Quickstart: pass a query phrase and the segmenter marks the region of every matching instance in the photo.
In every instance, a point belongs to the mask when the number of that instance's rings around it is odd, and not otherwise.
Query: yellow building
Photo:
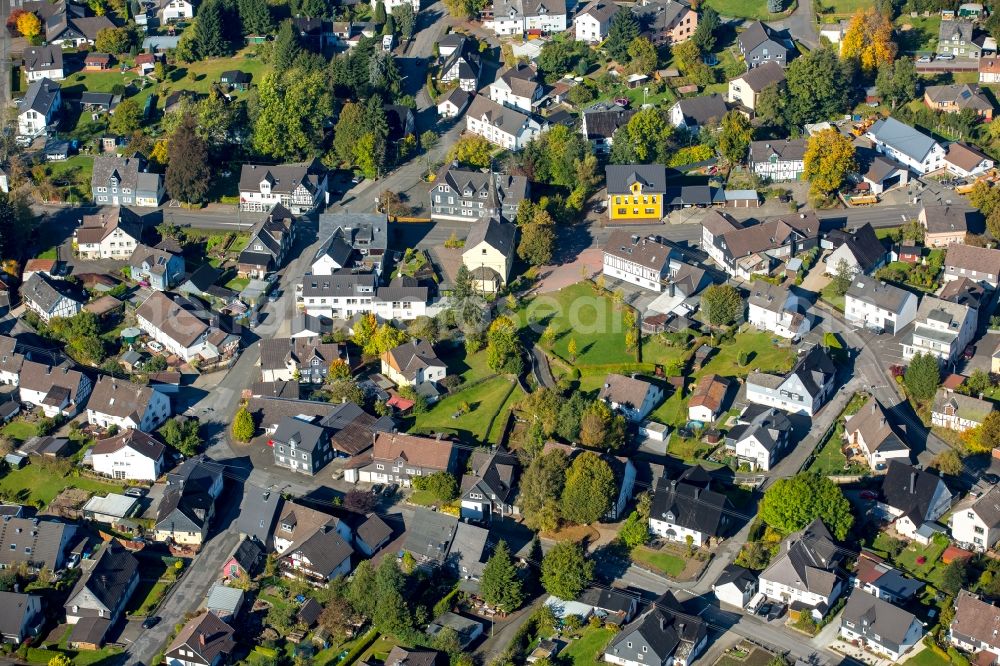
[[[606,170],[607,194],[608,198],[607,207],[609,219],[615,221],[638,221],[661,220],[664,214],[664,199],[666,191],[666,168],[661,165],[607,165]]]

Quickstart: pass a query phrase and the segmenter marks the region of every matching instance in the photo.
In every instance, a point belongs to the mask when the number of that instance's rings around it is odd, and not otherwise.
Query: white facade
[[[972,549],[978,552],[984,552],[992,547],[1000,538],[1000,524],[989,525],[980,514],[980,510],[974,505],[964,510],[956,510],[951,517],[951,538],[962,547]],[[995,494],[992,490],[989,494]]]
[[[153,390],[149,392],[149,400],[142,414],[133,414],[126,416],[118,416],[101,412],[88,406],[87,412],[88,420],[90,424],[106,428],[112,425],[116,426],[120,429],[137,429],[143,432],[151,432],[171,416],[170,401],[168,396],[161,392]]]
[[[797,588],[778,581],[766,578],[767,570],[761,574],[759,581],[760,590],[770,600],[790,604],[798,601],[811,608],[815,608],[821,604],[825,604],[828,607],[839,597],[842,585],[839,581],[834,585],[833,592],[828,596]]]
[[[810,321],[808,317],[797,313],[796,309],[799,298],[789,292],[787,301],[780,309],[765,307],[751,300],[748,309],[748,322],[760,330],[766,330],[786,339],[790,339],[806,334],[810,329]]]
[[[40,407],[45,415],[50,418],[60,415],[71,418],[79,412],[79,408],[86,400],[92,389],[92,382],[84,375],[79,381],[75,405],[71,406],[68,398],[62,405],[55,405],[45,404],[44,401],[47,395],[47,391],[42,391],[26,388],[23,384],[19,386],[20,401]]]
[[[901,308],[898,312],[894,312],[867,301],[856,298],[849,293],[845,296],[845,319],[855,325],[883,329],[888,333],[894,333],[899,331],[915,319],[918,305],[917,297],[911,293],[906,296]]]
[[[358,314],[373,313],[381,320],[386,321],[393,320],[408,321],[427,314],[427,302],[418,299],[398,301],[390,301],[376,300],[373,294],[347,297],[333,297],[302,297],[299,303],[303,311],[310,316],[320,316],[336,319],[349,319]]]
[[[81,258],[92,259],[129,259],[139,243],[137,240],[119,226],[97,243],[78,243],[78,251]]]
[[[663,288],[662,280],[668,265],[668,258],[665,254],[663,265],[659,270],[651,268],[604,251],[603,258],[603,274],[607,276],[625,281],[651,291],[659,293]]]
[[[105,454],[93,454],[92,458],[94,471],[116,479],[146,481],[155,481],[159,476],[161,471],[160,460],[151,458],[126,445],[114,452]]]
[[[496,145],[509,150],[520,150],[530,141],[542,133],[543,129],[538,122],[528,116],[524,116],[519,126],[506,125],[502,128],[489,121],[487,118],[475,116],[472,109],[466,116],[468,131],[484,138]],[[520,113],[512,110],[509,113]],[[510,126],[510,131],[506,128]]]
[[[912,157],[893,146],[880,141],[872,134],[865,135],[874,142],[877,151],[906,166],[917,174],[922,175],[941,169],[945,167],[945,151],[940,144],[935,142],[927,154],[922,160]]]
[[[384,5],[386,13],[391,13],[391,11],[397,7],[408,3],[412,8],[415,14],[420,11],[420,0],[384,0]],[[372,4],[373,10],[379,0],[372,0]]]
[[[575,34],[576,40],[594,44],[598,43],[604,40],[607,35],[610,24],[610,21],[603,23],[589,13],[579,14],[574,20]]]
[[[66,318],[71,317],[80,312],[84,308],[82,304],[72,299],[61,295],[59,299],[50,311],[46,311],[28,297],[24,301],[27,308],[35,312],[41,320],[47,323],[54,317],[62,317]]]
[[[732,581],[723,585],[713,585],[712,589],[715,596],[720,602],[736,608],[742,609],[746,607],[756,593],[758,585],[756,583],[747,590],[742,589]]]
[[[166,22],[193,18],[194,14],[194,7],[192,3],[187,0],[171,0],[161,8],[160,12],[162,20]]]
[[[492,22],[488,22],[483,25],[488,29],[492,28],[497,36],[514,35],[520,35],[532,30],[539,30],[544,34],[564,32],[567,28],[567,13],[561,13],[550,14],[546,13],[533,16],[524,16],[511,9],[507,16],[497,14]]]
[[[783,453],[784,449],[783,445],[776,447],[771,451],[763,445],[753,436],[748,436],[736,442],[736,448],[735,452],[738,460],[742,463],[749,463],[754,471],[770,471],[772,464],[776,462],[775,458],[777,453]]]
[[[62,67],[53,67],[52,69],[40,70],[25,72],[26,79],[29,83],[40,80],[43,78],[47,78],[53,81],[58,81],[64,79],[64,72]]]
[[[445,99],[437,105],[438,115],[442,118],[452,118],[456,117],[464,110],[464,106],[461,108],[449,99]]]
[[[751,164],[755,174],[762,178],[768,179],[774,182],[801,180],[804,173],[804,159],[780,159],[776,157],[773,159],[755,161]]]
[[[844,261],[850,269],[853,276],[861,271],[857,260],[847,243],[843,243],[831,253],[825,261],[825,274],[832,276],[836,275],[841,261]]]
[[[164,346],[167,351],[180,357],[186,361],[190,361],[209,351],[209,346],[207,340],[207,334],[201,336],[189,346],[185,346],[160,329],[151,322],[142,317],[137,315],[137,325],[152,338]]]
[[[966,306],[954,303],[943,302],[926,295],[921,310],[925,312],[928,298],[939,302],[954,313],[952,320],[944,321],[939,317],[929,316],[916,322],[911,337],[902,343],[904,361],[908,361],[919,353],[929,354],[946,363],[957,359],[975,336],[977,325],[977,311]]]
[[[892,645],[888,643],[873,640],[872,636],[867,636],[849,627],[849,623],[843,619],[840,629],[840,636],[849,642],[860,641],[866,650],[888,658],[899,663],[906,661],[902,658],[923,637],[923,630],[921,624],[914,618],[909,627],[904,639],[898,647]]]
[[[695,547],[700,547],[712,537],[697,530],[680,526],[666,519],[660,518],[656,518],[651,516],[649,520],[650,531],[659,537],[681,543],[687,543],[687,536],[691,536],[693,540],[692,545]]]
[[[705,405],[698,405],[696,406],[689,406],[688,411],[689,420],[701,421],[703,423],[713,423],[719,414]]]
[[[517,94],[511,90],[509,86],[503,80],[498,78],[489,88],[489,96],[491,100],[499,104],[520,110],[528,113],[532,112],[532,107],[533,103],[540,95],[542,91],[540,85],[534,88],[535,93],[531,97]]]
[[[58,112],[60,107],[60,93],[56,92],[56,100],[47,114],[43,114],[31,109],[24,110],[18,113],[18,134],[30,137],[36,137],[44,134]]]
[[[903,515],[901,510],[881,502],[877,503],[877,510],[891,522],[895,530],[903,537],[907,539],[915,539],[917,530],[922,526],[923,522],[935,521],[947,511],[950,506],[952,495],[947,489],[943,482],[939,482],[936,487],[930,503],[926,518],[917,524],[907,516]]]

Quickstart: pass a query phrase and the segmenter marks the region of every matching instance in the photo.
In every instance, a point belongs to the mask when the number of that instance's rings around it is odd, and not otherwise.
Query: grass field
[[[672,577],[677,577],[682,573],[685,567],[686,563],[684,559],[670,553],[660,552],[656,551],[644,546],[642,546],[631,552],[632,559],[645,564]]]
[[[65,201],[77,201],[90,200],[91,194],[91,178],[93,170],[93,157],[89,155],[76,155],[63,161],[45,163],[45,171],[49,180],[59,188]]]
[[[613,630],[602,627],[588,627],[582,633],[580,637],[570,642],[560,654],[561,659],[573,666],[594,666],[603,663],[602,655],[604,649],[614,634]]]
[[[529,301],[515,314],[522,329],[531,326],[531,335],[538,337],[549,324],[557,331],[553,344],[542,343],[544,348],[584,372],[590,366],[636,363],[636,354],[626,349],[622,315],[609,296],[596,294],[589,283],[577,283],[554,293],[541,295]],[[576,358],[572,358],[568,351],[570,340],[575,340],[577,348]]]
[[[912,17],[904,13],[895,20],[897,30],[899,49],[901,53],[915,53],[925,51],[933,51],[936,47],[941,21],[940,13],[927,17]],[[904,25],[909,27],[904,29]]]
[[[37,434],[36,428],[33,423],[22,421],[11,421],[3,427],[2,432],[5,435],[23,442],[29,439]]]
[[[480,443],[487,439],[488,430],[494,417],[499,413],[502,406],[506,403],[512,388],[512,381],[504,377],[498,377],[478,384],[468,389],[447,396],[434,405],[426,412],[415,416],[414,432],[426,434],[441,433],[457,435],[461,440]],[[463,402],[472,407],[470,411],[455,418],[451,418],[459,411],[459,407]]]
[[[767,11],[767,3],[759,0],[706,0],[702,5],[712,7],[723,17],[732,17],[767,20],[781,17],[784,14],[772,14]],[[786,9],[793,7],[792,0],[785,0]]]
[[[903,663],[903,666],[947,666],[951,663],[950,659],[943,658],[931,649],[926,648]]]
[[[845,297],[834,294],[834,283],[832,282],[821,290],[819,297],[840,312],[844,312],[845,304]]]
[[[696,438],[685,438],[679,437],[676,433],[672,433],[668,446],[667,453],[686,462],[702,462],[708,453],[718,445],[705,444]],[[684,401],[674,398],[676,402],[681,404],[682,411],[678,414],[678,418],[669,424],[681,424],[686,422],[686,411],[683,410]]]
[[[446,364],[448,375],[459,375],[465,384],[488,376],[494,374],[487,364],[487,357],[485,349],[472,355],[467,355],[462,345],[446,347],[439,353],[440,358]]]
[[[831,17],[842,18],[848,18],[859,9],[868,7],[871,3],[867,0],[819,0],[819,4],[822,8],[817,8],[821,14],[821,20]]]
[[[138,616],[142,617],[147,616],[153,612],[162,599],[168,588],[168,584],[164,582],[154,581],[141,581],[130,603],[130,607],[136,609],[132,612]]]
[[[40,465],[30,464],[22,469],[9,471],[0,481],[0,489],[23,504],[32,504],[39,501],[46,505],[64,489],[68,487],[73,487],[97,494],[122,493],[123,486],[83,477],[61,477]]]

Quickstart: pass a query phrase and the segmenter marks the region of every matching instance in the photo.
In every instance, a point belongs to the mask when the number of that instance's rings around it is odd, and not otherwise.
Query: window
[[[384,465],[380,463],[377,463],[375,467],[376,467],[377,470],[384,470]]]

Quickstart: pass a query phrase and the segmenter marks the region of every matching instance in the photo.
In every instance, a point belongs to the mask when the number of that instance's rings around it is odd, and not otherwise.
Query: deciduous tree
[[[263,154],[278,160],[296,160],[315,154],[323,139],[325,123],[333,113],[332,98],[324,72],[304,72],[293,70],[283,76],[276,72],[266,73],[258,88],[258,109],[252,137],[253,147]]]
[[[1000,412],[992,411],[983,419],[981,424],[967,432],[968,436],[962,438],[971,453],[987,453],[1000,446]]]
[[[133,98],[128,98],[123,100],[119,103],[110,119],[109,125],[109,129],[113,132],[120,135],[130,135],[141,127],[142,121],[142,110],[139,106],[138,102]]]
[[[852,141],[833,128],[813,134],[809,139],[804,157],[804,176],[811,182],[811,190],[820,196],[827,197],[836,192],[842,187],[848,174],[857,169],[854,147]]]
[[[523,367],[521,355],[523,351],[514,322],[507,316],[501,315],[492,322],[487,333],[487,364],[495,373],[520,374]]]
[[[33,12],[24,11],[17,16],[16,25],[17,30],[21,35],[30,40],[40,35],[42,26],[41,21]]]
[[[126,27],[112,27],[99,30],[95,39],[95,48],[103,52],[118,55],[128,52],[133,44],[131,37],[131,31]]]
[[[193,203],[201,203],[207,195],[211,181],[211,172],[209,164],[207,145],[197,134],[195,119],[190,115],[185,115],[180,125],[171,136],[168,147],[168,160],[165,179],[167,190],[172,198],[182,202]]]
[[[563,516],[566,520],[580,524],[590,524],[599,520],[610,509],[615,496],[616,486],[613,472],[608,464],[593,452],[588,451],[576,456],[567,473],[561,499]]]
[[[586,559],[580,545],[569,541],[560,541],[543,556],[541,580],[543,587],[548,593],[565,600],[574,600],[590,582],[593,576],[594,564]]]
[[[446,158],[447,162],[456,161],[463,165],[478,168],[484,168],[490,166],[494,146],[481,136],[470,134],[466,134],[453,144],[449,150]]]
[[[797,125],[825,120],[843,112],[847,101],[847,83],[837,54],[828,47],[821,47],[791,61],[786,71],[787,87],[789,99],[787,106],[787,115],[790,122]]]
[[[744,305],[739,291],[732,286],[727,284],[710,286],[702,294],[702,309],[708,321],[711,326],[726,326],[732,324],[742,314]]]
[[[541,513],[547,504],[558,503],[563,491],[568,463],[565,454],[558,449],[535,457],[528,466],[521,479],[518,503],[528,526],[535,530],[542,529],[540,523]]]
[[[658,62],[658,56],[656,48],[646,37],[639,37],[631,42],[628,47],[629,62],[628,69],[631,73],[642,74],[650,74],[656,69]]]
[[[870,6],[862,9],[858,9],[852,17],[840,45],[842,59],[856,59],[864,72],[873,72],[883,65],[892,63],[897,51],[897,46],[893,39],[893,26],[889,18],[877,11],[875,7]]]
[[[532,266],[539,266],[549,264],[552,258],[553,249],[555,242],[555,235],[551,221],[549,217],[550,223],[531,223],[520,228],[520,240],[517,248],[518,256]]]
[[[831,288],[835,296],[843,297],[850,287],[854,276],[854,271],[845,259],[841,258],[835,267],[835,273],[831,280]]]
[[[891,63],[887,62],[879,66],[875,82],[877,91],[885,101],[889,102],[892,108],[896,108],[898,104],[915,98],[917,91],[917,73],[912,57],[902,57]]]
[[[646,543],[649,538],[649,528],[648,519],[641,516],[638,511],[633,511],[623,524],[619,532],[619,539],[626,548],[632,550]]]
[[[800,473],[794,477],[778,480],[765,492],[760,505],[760,517],[768,525],[786,534],[802,529],[817,519],[821,520],[834,537],[841,540],[845,538],[854,521],[850,504],[838,486],[824,476],[812,473]]]
[[[719,149],[724,158],[732,165],[740,164],[747,158],[749,146],[753,135],[753,129],[747,117],[738,111],[729,111],[723,118],[719,138]]]

